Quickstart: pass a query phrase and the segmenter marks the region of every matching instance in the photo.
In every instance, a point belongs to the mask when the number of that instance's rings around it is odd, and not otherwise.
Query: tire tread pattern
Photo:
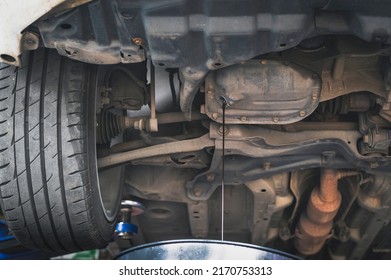
[[[0,204],[10,228],[18,240],[25,246],[60,252],[69,252],[101,247],[107,243],[98,230],[93,211],[92,190],[90,185],[87,121],[87,93],[88,65],[59,56],[54,50],[40,49],[36,51],[25,53],[22,58],[24,66],[18,69],[0,63]]]

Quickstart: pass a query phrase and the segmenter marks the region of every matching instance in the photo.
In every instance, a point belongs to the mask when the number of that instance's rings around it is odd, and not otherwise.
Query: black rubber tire
[[[54,50],[40,49],[23,55],[21,68],[17,68],[0,63],[0,204],[10,228],[18,240],[27,247],[51,250],[59,252],[69,252],[104,247],[111,238],[116,217],[108,218],[103,209],[99,188],[96,164],[95,123],[95,85],[96,67],[60,56]]]

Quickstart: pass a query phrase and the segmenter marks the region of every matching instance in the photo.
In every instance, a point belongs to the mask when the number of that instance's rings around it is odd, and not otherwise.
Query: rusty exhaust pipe
[[[302,255],[312,255],[318,253],[323,246],[326,240],[330,237],[333,224],[333,220],[337,213],[342,202],[341,194],[338,189],[338,182],[339,178],[344,177],[338,171],[330,169],[321,169],[320,187],[315,187],[312,192],[306,209],[301,215],[296,230],[296,236],[294,242],[296,248]]]

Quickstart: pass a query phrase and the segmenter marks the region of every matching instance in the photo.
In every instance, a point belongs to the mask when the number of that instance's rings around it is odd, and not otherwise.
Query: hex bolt
[[[300,111],[299,113],[300,117],[304,117],[306,115],[305,111]]]
[[[262,60],[259,62],[263,65],[266,65],[267,64],[267,60]]]
[[[313,93],[311,97],[311,99],[315,101],[316,99],[317,101],[318,97],[316,93]]]
[[[278,117],[274,117],[272,118],[273,122],[278,123],[279,122],[279,118]]]
[[[30,32],[24,32],[23,35],[23,43],[24,41],[22,48],[23,46],[24,50],[33,50],[38,48],[39,37],[37,34]]]
[[[247,122],[248,120],[248,118],[244,116],[243,116],[239,119],[243,122]]]
[[[200,187],[195,187],[193,191],[194,196],[199,197],[203,194],[203,189]]]
[[[218,113],[213,113],[212,116],[212,117],[215,121],[218,117]]]
[[[224,127],[222,126],[223,125],[219,126],[218,130],[218,134],[221,135],[228,135],[229,131],[229,128],[227,127],[226,126],[224,130]]]
[[[138,45],[138,46],[143,44],[143,39],[139,38],[133,38],[132,40],[134,44]]]
[[[213,182],[214,181],[216,176],[215,177],[215,173],[210,173],[206,175],[206,180],[209,182]]]

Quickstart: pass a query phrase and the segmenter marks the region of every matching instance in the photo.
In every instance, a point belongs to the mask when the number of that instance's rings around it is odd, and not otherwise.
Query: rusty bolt
[[[278,123],[279,122],[279,118],[278,117],[274,117],[272,118],[273,122]]]
[[[216,176],[215,177],[215,173],[210,173],[206,175],[206,180],[209,182],[213,182],[214,181]]]
[[[203,189],[201,187],[198,187],[194,188],[193,192],[196,197],[200,197],[203,193]]]
[[[24,32],[23,35],[23,47],[22,45],[23,50],[33,50],[38,48],[39,37],[37,34],[30,32]]]
[[[305,111],[300,111],[299,113],[300,117],[304,117],[305,115]]]
[[[134,44],[138,45],[142,45],[143,43],[143,39],[139,38],[133,38],[132,40]]]

